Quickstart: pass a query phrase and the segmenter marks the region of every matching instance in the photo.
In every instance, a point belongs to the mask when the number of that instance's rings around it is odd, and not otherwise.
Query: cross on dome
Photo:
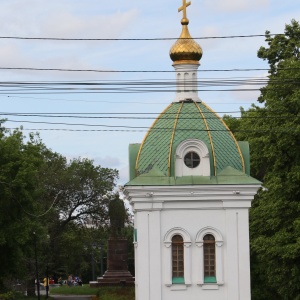
[[[178,8],[178,12],[183,11],[183,18],[181,19],[182,29],[181,34],[179,38],[170,49],[170,56],[175,65],[187,65],[185,64],[194,65],[199,65],[199,61],[202,56],[202,50],[199,44],[193,40],[189,32],[188,27],[189,21],[187,17],[186,11],[187,7],[191,5],[191,1],[182,0],[182,7]],[[198,99],[198,97],[195,98]]]
[[[183,5],[179,8],[178,7],[178,12],[184,11],[183,12],[183,20],[187,20],[186,8],[191,5],[191,1],[190,0],[187,4],[186,0],[182,0]]]

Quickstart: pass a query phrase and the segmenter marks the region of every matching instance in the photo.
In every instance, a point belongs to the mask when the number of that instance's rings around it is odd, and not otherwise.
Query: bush
[[[1,294],[0,295],[0,300],[13,300],[17,299],[16,297],[16,293],[11,291],[9,291],[9,292]]]

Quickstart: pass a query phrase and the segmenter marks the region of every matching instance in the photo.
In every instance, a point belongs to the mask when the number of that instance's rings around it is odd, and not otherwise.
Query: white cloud
[[[86,16],[73,15],[71,12],[63,11],[56,13],[49,14],[48,18],[40,23],[40,32],[48,36],[76,38],[76,37],[89,38],[93,38],[97,37],[102,38],[116,38],[121,36],[126,30],[137,14],[137,10],[133,10],[125,12],[119,12],[112,15]]]
[[[37,1],[33,0],[24,2],[20,0],[18,1],[6,1],[1,4],[0,17],[0,33],[6,35],[23,35],[30,36],[34,35],[41,36],[68,37],[93,37],[97,36],[103,38],[111,38],[120,36],[134,20],[137,15],[137,9],[130,9],[126,11],[111,13],[113,14],[95,14],[91,11],[83,13],[78,9],[76,11],[69,1]],[[81,5],[86,7],[85,2]]]
[[[127,164],[127,166],[120,169],[119,172],[119,184],[123,185],[127,183],[129,180],[129,167]]]
[[[136,9],[130,9],[108,14],[95,14],[91,11],[82,13],[79,8],[78,2],[72,6],[70,1],[63,1],[55,2],[30,0],[25,2],[18,0],[5,1],[0,4],[0,36],[43,37],[82,38],[119,38],[124,35],[133,23],[138,13]],[[1,39],[0,44],[0,66],[5,67],[61,68],[78,69],[100,69],[104,70],[108,60],[112,60],[110,53],[117,48],[113,42],[64,42]],[[50,72],[52,73],[38,72],[35,74],[40,78],[47,79],[55,76],[56,79],[63,79],[67,77],[70,79],[98,78],[100,79],[107,78],[108,74],[92,73]],[[30,78],[34,72],[22,71],[5,71],[5,74],[16,75],[21,75]]]
[[[119,158],[118,157],[106,156],[104,157],[93,157],[93,159],[96,165],[101,165],[103,167],[113,168],[117,168],[121,163]]]

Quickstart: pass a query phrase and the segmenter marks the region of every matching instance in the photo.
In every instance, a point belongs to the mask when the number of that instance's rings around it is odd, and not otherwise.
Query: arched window
[[[184,228],[175,227],[166,232],[164,239],[163,266],[164,277],[165,285],[171,287],[173,284],[173,287],[178,288],[179,285],[182,289],[182,285],[189,286],[191,285],[191,238],[188,232]]]
[[[184,283],[184,246],[183,239],[181,235],[174,235],[172,238],[172,283]]]
[[[196,139],[187,139],[182,142],[177,146],[176,150],[175,173],[176,177],[189,176],[210,176],[211,174],[210,157],[208,148],[204,142],[200,140]]]
[[[184,73],[184,92],[188,92],[189,90],[189,86],[188,81],[189,77],[189,73],[185,72],[187,73]]]
[[[181,93],[183,89],[182,88],[182,78],[181,73],[177,73],[177,93]]]
[[[203,248],[204,270],[204,282],[209,283],[216,282],[216,258],[215,239],[213,235],[211,234],[206,234],[203,239],[203,244],[204,250]]]
[[[198,232],[196,236],[196,244],[199,248],[199,256],[198,254],[193,262],[199,266],[196,271],[197,284],[204,287],[205,289],[205,285],[210,285],[211,290],[213,286],[219,286],[224,284],[223,279],[223,247],[223,239],[220,231],[212,227],[205,227]]]

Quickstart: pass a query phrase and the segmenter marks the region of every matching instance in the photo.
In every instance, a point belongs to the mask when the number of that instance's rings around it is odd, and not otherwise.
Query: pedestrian
[[[68,278],[67,283],[69,287],[71,287],[73,283],[73,278],[72,274],[68,276]]]

